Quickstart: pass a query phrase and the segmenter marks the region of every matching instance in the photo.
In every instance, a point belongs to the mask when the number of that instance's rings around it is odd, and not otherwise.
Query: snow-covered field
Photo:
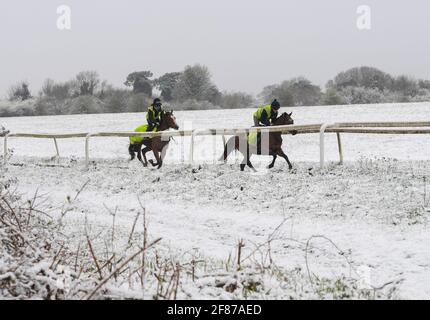
[[[430,152],[428,136],[343,135],[346,165],[341,167],[333,164],[323,170],[318,169],[318,135],[285,136],[284,147],[296,168],[290,172],[281,159],[270,172],[264,168],[269,159],[253,159],[259,172],[239,172],[236,164],[213,163],[221,153],[221,141],[210,138],[197,138],[199,163],[192,165],[187,163],[188,140],[177,138],[168,153],[165,166],[160,170],[142,167],[139,162],[127,162],[127,138],[95,138],[91,146],[92,159],[96,160],[89,170],[83,166],[84,146],[83,139],[59,141],[61,159],[58,163],[49,159],[54,153],[53,143],[49,141],[11,138],[10,147],[14,150],[9,165],[3,169],[5,180],[16,178],[14,184],[25,197],[32,199],[35,193],[43,194],[45,210],[53,212],[67,205],[67,231],[74,236],[70,242],[76,246],[81,240],[86,222],[98,230],[111,228],[114,211],[119,237],[127,237],[129,229],[142,206],[146,208],[150,238],[162,237],[161,246],[177,258],[191,255],[220,266],[236,258],[238,242],[243,239],[244,245],[242,257],[253,253],[253,260],[269,256],[271,265],[287,273],[296,270],[302,276],[297,282],[263,277],[262,288],[253,293],[255,298],[314,298],[331,296],[313,292],[308,279],[330,279],[355,278],[363,288],[385,288],[399,298],[430,298],[430,261],[428,216],[430,212],[430,188],[429,184]],[[346,121],[407,121],[430,120],[430,104],[345,106],[305,108],[289,108],[297,124]],[[1,119],[2,124],[13,132],[49,132],[128,131],[143,122],[143,114],[116,114],[112,115],[87,115]],[[251,109],[184,112],[176,112],[180,126],[199,128],[246,127],[251,123]],[[213,275],[204,283],[204,269],[197,286],[192,280],[183,280],[181,298],[244,298],[243,294],[209,285],[210,281],[218,281],[222,275]],[[336,160],[336,139],[328,136],[327,159]]]

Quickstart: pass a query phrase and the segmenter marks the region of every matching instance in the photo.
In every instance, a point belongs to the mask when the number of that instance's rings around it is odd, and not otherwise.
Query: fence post
[[[57,142],[56,138],[53,138],[56,151],[56,156],[58,160],[60,156]]]
[[[191,164],[193,164],[194,148],[194,130],[193,130],[190,137],[190,151],[189,160]]]
[[[328,125],[329,124],[325,123],[321,126],[320,131],[320,168],[322,169],[324,168],[325,154],[325,146],[324,135],[326,128],[327,130]]]
[[[92,134],[88,134],[86,137],[85,146],[85,160],[86,168],[90,167],[89,166],[89,142],[91,135]]]
[[[8,149],[8,144],[7,146],[8,140],[9,133],[8,135],[7,133],[4,137],[4,165],[8,164],[7,163]]]
[[[337,137],[338,146],[339,158],[339,164],[342,165],[343,163],[343,150],[342,146],[341,137],[339,132],[336,133]]]
[[[222,155],[224,155],[224,151],[227,146],[226,145],[226,138],[224,134],[225,130],[223,130],[222,141],[223,142]],[[227,160],[224,160],[224,163],[227,163]]]
[[[194,164],[194,149],[195,137],[200,130],[199,129],[195,129],[193,130],[192,131],[191,137],[190,150],[190,163],[193,164]]]

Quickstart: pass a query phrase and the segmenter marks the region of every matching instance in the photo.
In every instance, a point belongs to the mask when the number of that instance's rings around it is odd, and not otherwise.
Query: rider
[[[271,104],[260,107],[253,115],[254,121],[254,125],[257,126],[270,126],[272,122],[276,119],[278,115],[278,111],[280,108],[280,104],[276,99],[274,100],[273,100]]]
[[[161,99],[157,98],[155,99],[154,99],[152,104],[148,107],[148,109],[146,117],[148,124],[147,132],[148,131],[149,132],[156,128],[160,125],[161,119],[161,117],[164,112],[162,108],[162,104]]]

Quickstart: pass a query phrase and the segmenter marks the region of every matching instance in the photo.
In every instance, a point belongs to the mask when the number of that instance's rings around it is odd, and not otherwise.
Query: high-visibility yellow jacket
[[[146,118],[149,125],[153,126],[160,123],[162,113],[164,112],[162,108],[161,107],[159,111],[157,111],[152,105],[148,107]]]
[[[272,119],[277,112],[273,112],[272,106],[270,104],[261,107],[257,109],[257,111],[253,114],[258,120],[259,121],[266,125],[269,125],[270,123],[270,119]]]
[[[268,105],[260,107],[257,111],[254,112],[254,117],[255,117],[259,120],[261,120],[265,111],[267,118],[268,119],[269,119],[272,113],[272,107],[269,103]]]

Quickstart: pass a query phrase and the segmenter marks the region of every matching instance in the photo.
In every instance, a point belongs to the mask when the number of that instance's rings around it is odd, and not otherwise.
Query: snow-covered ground
[[[281,225],[271,243],[270,252],[275,265],[286,270],[300,269],[306,274],[308,269],[315,276],[333,279],[345,276],[364,280],[362,285],[377,288],[388,284],[396,287],[399,298],[430,298],[430,262],[428,216],[430,212],[430,188],[429,184],[430,149],[427,136],[392,136],[344,135],[346,165],[340,167],[333,164],[323,170],[318,169],[318,135],[285,136],[285,148],[296,169],[290,172],[280,159],[272,171],[266,170],[267,158],[256,162],[259,173],[239,172],[236,164],[213,163],[214,155],[220,156],[221,143],[216,140],[217,150],[203,153],[203,146],[213,147],[213,138],[198,138],[200,164],[181,163],[183,150],[186,161],[188,145],[179,138],[173,141],[163,169],[143,168],[139,162],[127,162],[127,139],[118,138],[93,140],[92,157],[97,161],[86,170],[82,162],[84,147],[82,139],[60,141],[60,151],[63,158],[57,163],[48,159],[55,152],[51,141],[21,139],[11,140],[10,147],[15,150],[9,164],[5,169],[5,179],[17,177],[16,185],[19,191],[31,200],[36,191],[46,197],[47,210],[53,211],[78,196],[71,204],[67,215],[68,231],[79,239],[86,217],[89,223],[102,229],[112,226],[112,212],[116,210],[116,222],[126,238],[127,232],[140,208],[139,199],[147,211],[151,238],[163,237],[162,245],[173,252],[195,252],[203,258],[221,263],[234,255],[239,239],[245,242],[244,255],[251,253]],[[290,108],[297,124],[346,121],[407,121],[430,120],[430,104],[406,105],[347,106],[306,108]],[[119,114],[115,115],[88,115],[0,119],[11,132],[64,132],[130,130],[142,122],[143,114]],[[218,110],[214,111],[176,112],[181,128],[187,120],[196,128],[245,127],[250,124],[252,110]],[[189,294],[191,298],[226,297],[203,286]],[[328,159],[336,159],[336,142],[334,137],[328,137]],[[289,298],[276,286],[266,297],[273,298]],[[306,245],[308,241],[312,248],[306,257]],[[305,294],[293,297],[310,297]]]

